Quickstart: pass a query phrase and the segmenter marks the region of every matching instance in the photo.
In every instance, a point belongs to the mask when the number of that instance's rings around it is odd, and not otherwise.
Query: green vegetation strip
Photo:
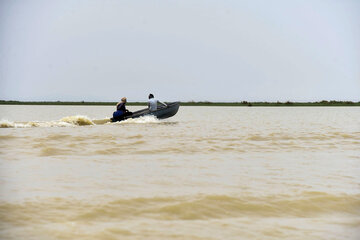
[[[17,101],[9,100],[11,101],[0,100],[0,105],[72,105],[97,106],[95,105],[102,106],[114,106],[118,103],[116,102],[88,102],[82,101],[78,102],[62,101]],[[147,103],[137,102],[131,102],[133,103],[128,103],[128,105],[147,105]]]
[[[260,106],[305,106],[360,106],[360,102],[342,101],[328,101],[324,100],[319,102],[288,102],[290,101],[284,102],[249,102],[245,101],[239,102],[210,102],[206,101],[202,102],[196,102],[192,101],[188,102],[180,102],[180,106],[255,106],[253,107]],[[68,105],[103,106],[113,106],[117,104],[117,102],[87,102],[83,101],[79,102],[73,102],[51,101],[14,101],[0,100],[0,105]],[[148,104],[145,102],[129,102],[128,105],[137,106],[145,106]]]

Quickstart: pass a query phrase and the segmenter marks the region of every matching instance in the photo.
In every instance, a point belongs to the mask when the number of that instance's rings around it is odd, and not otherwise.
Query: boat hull
[[[148,108],[133,112],[134,113],[130,116],[126,116],[123,120],[129,119],[132,118],[137,118],[145,116],[154,116],[159,119],[165,119],[173,116],[178,112],[179,106],[179,102],[174,102],[170,103],[167,103],[167,106],[159,106],[157,110],[155,111],[150,111]],[[113,121],[113,119],[110,120]]]
[[[164,106],[159,106],[157,110],[155,111],[150,111],[148,108],[140,110],[135,112],[130,116],[125,117],[125,119],[132,118],[136,118],[144,116],[150,115],[154,116],[159,119],[165,119],[173,116],[178,112],[179,106],[179,102],[174,102],[172,103],[168,103],[166,107]]]

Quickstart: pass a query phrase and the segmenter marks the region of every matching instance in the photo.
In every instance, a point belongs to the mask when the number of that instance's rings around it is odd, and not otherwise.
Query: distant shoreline
[[[297,106],[356,106],[360,106],[360,102],[342,101],[324,101],[317,102],[289,102],[291,101],[283,102],[250,102],[246,101],[238,102],[213,102],[203,101],[197,102],[193,101],[187,102],[180,102],[180,106],[245,106],[243,107],[250,106],[256,107],[259,106],[263,107],[270,106],[268,107]],[[65,105],[88,106],[113,106],[117,104],[117,102],[97,102],[75,101],[26,101],[0,100],[0,105]],[[148,104],[145,102],[128,102],[128,106],[145,106]]]

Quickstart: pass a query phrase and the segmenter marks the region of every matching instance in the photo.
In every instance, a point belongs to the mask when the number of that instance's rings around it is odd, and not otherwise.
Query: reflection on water
[[[315,108],[181,107],[177,115],[167,120],[160,120],[150,117],[110,123],[107,116],[114,110],[108,107],[34,106],[0,106],[0,183],[0,239],[237,239],[241,236],[246,239],[358,239],[360,230],[360,147],[360,108]]]

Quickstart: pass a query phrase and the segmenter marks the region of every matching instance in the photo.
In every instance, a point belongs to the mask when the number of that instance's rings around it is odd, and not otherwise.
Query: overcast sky
[[[277,0],[160,1],[70,0],[0,0],[0,99],[11,100],[117,101],[125,95],[129,101],[146,101],[150,92],[163,101],[179,100],[184,101],[298,101],[343,100],[360,101],[360,0]]]

